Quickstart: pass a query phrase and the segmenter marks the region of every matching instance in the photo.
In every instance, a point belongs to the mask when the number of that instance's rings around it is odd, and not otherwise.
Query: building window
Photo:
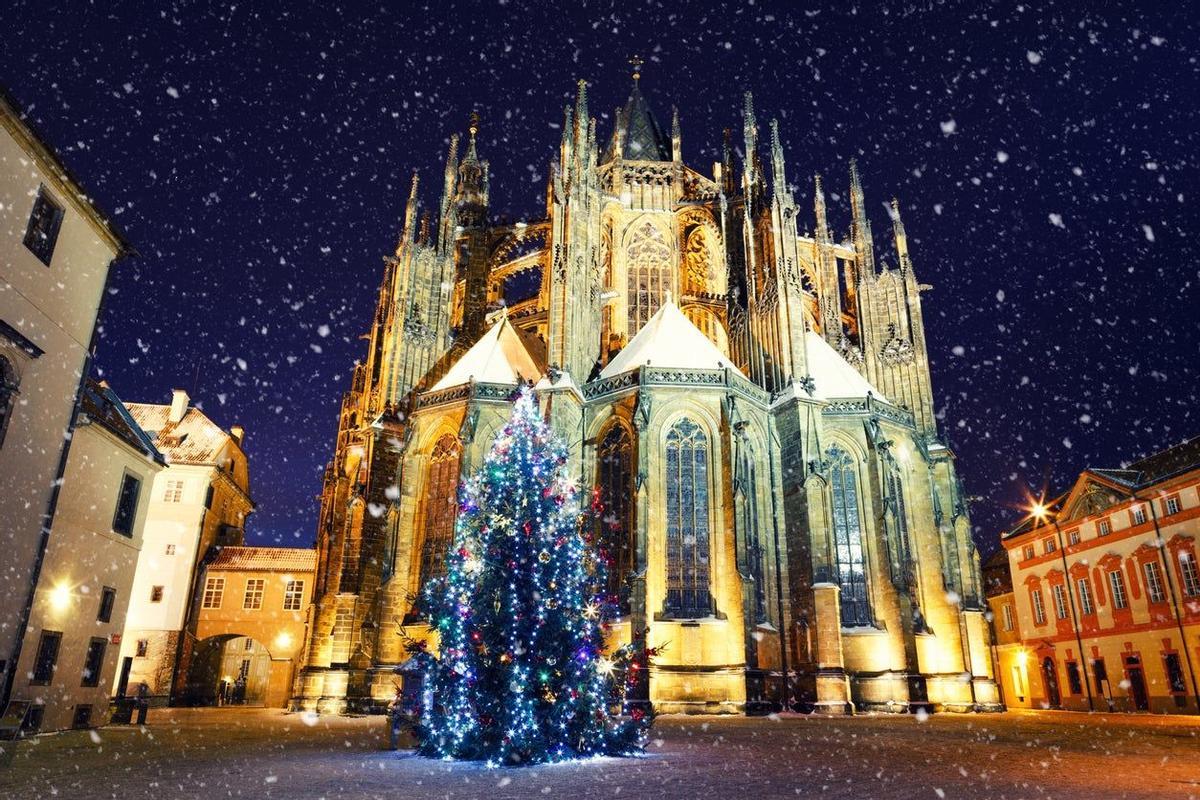
[[[254,650],[254,639],[247,637],[244,642],[244,651],[248,652]],[[242,677],[245,677],[244,673]]]
[[[1067,604],[1065,596],[1065,590],[1063,584],[1057,584],[1052,587],[1052,594],[1054,603],[1056,618],[1061,620],[1067,618]]]
[[[1027,561],[1035,557],[1035,550],[1033,545],[1026,545],[1023,549],[1023,560]]]
[[[165,555],[172,556],[176,554],[176,544],[170,543],[165,545]]]
[[[1039,626],[1045,624],[1046,618],[1042,595],[1040,589],[1034,589],[1031,593],[1035,622]]]
[[[666,443],[666,551],[667,587],[666,610],[672,615],[687,618],[711,616],[712,605],[709,587],[709,539],[708,448],[707,437],[697,424],[686,418],[677,422],[668,433]]]
[[[108,586],[102,588],[100,601],[97,618],[97,622],[110,623],[115,603],[116,595],[116,589]]]
[[[1049,554],[1055,552],[1057,549],[1054,539],[1048,538],[1043,541],[1044,553]]]
[[[136,657],[146,657],[148,653],[148,639],[138,639],[136,643],[135,654]]]
[[[248,579],[246,582],[243,605],[243,609],[248,610],[261,610],[265,584],[265,579]]]
[[[1115,609],[1124,609],[1128,607],[1128,603],[1123,576],[1119,569],[1108,572],[1108,578]]]
[[[1070,694],[1079,695],[1083,694],[1082,677],[1078,662],[1072,661],[1067,661],[1066,666]]]
[[[425,587],[430,580],[446,574],[446,558],[452,543],[457,509],[457,490],[460,474],[461,444],[455,436],[447,434],[437,439],[430,457],[425,495],[424,536],[422,547],[420,587]]]
[[[632,572],[635,549],[633,542],[633,504],[634,486],[632,437],[623,425],[615,424],[606,432],[597,451],[597,488],[603,511],[598,520],[597,540],[608,566],[606,591],[623,615],[629,612],[629,596],[628,577]]]
[[[865,561],[861,521],[857,489],[857,477],[854,460],[849,454],[835,446],[828,451],[831,478],[834,548],[838,581],[840,586],[842,624],[849,626],[869,625],[872,621],[865,576]]]
[[[1197,567],[1196,556],[1190,551],[1180,551],[1178,555],[1184,595],[1191,597],[1200,595],[1200,574]]]
[[[628,337],[634,336],[658,309],[665,294],[671,289],[672,253],[663,234],[651,222],[645,222],[633,234],[626,250],[627,287]]]
[[[1165,512],[1167,516],[1173,515],[1179,513],[1180,509],[1180,500],[1178,495],[1173,495],[1166,498],[1164,504]]]
[[[1131,519],[1133,525],[1140,525],[1146,523],[1146,515],[1144,506],[1139,504],[1131,509]]]
[[[39,188],[28,222],[23,244],[45,265],[50,265],[64,216],[63,208],[54,201],[44,187]]]
[[[208,577],[206,580],[202,602],[202,608],[207,609],[217,609],[221,607],[225,582],[224,577]]]
[[[743,498],[742,509],[742,527],[745,539],[745,549],[750,575],[754,583],[754,606],[755,622],[767,621],[765,553],[762,543],[759,514],[759,495],[757,481],[757,462],[751,443],[743,438],[740,449],[739,481]],[[865,604],[865,592],[861,603]],[[843,607],[843,619],[845,619],[845,607]],[[843,591],[843,600],[847,594]]]
[[[80,704],[73,707],[72,728],[79,730],[90,728],[93,710],[93,706],[89,704]]]
[[[1102,690],[1103,686],[1108,680],[1106,666],[1104,659],[1096,659],[1092,661],[1093,668],[1093,672],[1097,689]]]
[[[1089,581],[1085,578],[1079,578],[1077,581],[1077,586],[1080,603],[1081,613],[1084,615],[1090,615],[1094,613],[1094,608]]]
[[[99,685],[107,642],[104,638],[95,637],[90,639],[84,663],[81,686],[86,687],[95,687]]]
[[[61,632],[43,630],[35,657],[30,685],[48,685],[52,680],[57,662],[62,636]]]
[[[286,582],[283,605],[283,609],[289,611],[296,611],[301,609],[304,587],[304,580],[290,580]]]
[[[1169,653],[1164,656],[1168,685],[1172,694],[1177,695],[1182,695],[1186,693],[1186,685],[1180,657],[1177,653]]]
[[[1003,622],[1004,631],[1014,631],[1014,621],[1013,612],[1011,604],[1006,603],[1002,606]]]
[[[1069,531],[1067,535],[1068,541],[1070,545],[1077,545],[1080,541],[1080,533],[1078,528]]]
[[[167,503],[182,503],[184,482],[180,480],[167,480],[163,500]]]
[[[1146,584],[1148,601],[1151,603],[1160,603],[1164,602],[1165,598],[1162,581],[1161,571],[1157,562],[1152,561],[1143,563],[1143,568]]]
[[[6,431],[13,412],[18,386],[16,370],[7,358],[0,356],[0,447],[2,447]]]
[[[112,526],[114,532],[128,537],[132,536],[136,514],[141,482],[138,478],[126,472],[122,479]]]
[[[210,510],[213,508],[215,489],[211,484],[206,488],[205,503],[205,508]]]
[[[151,586],[150,602],[154,603],[158,603],[163,600],[164,592],[164,586],[160,585]]]
[[[912,563],[912,558],[903,489],[899,471],[894,461],[886,471],[887,503],[885,516],[889,510],[894,522],[897,543],[899,548],[901,564],[906,565]]]
[[[1108,536],[1111,532],[1111,528],[1109,520],[1106,518],[1097,521],[1097,533],[1099,537]]]

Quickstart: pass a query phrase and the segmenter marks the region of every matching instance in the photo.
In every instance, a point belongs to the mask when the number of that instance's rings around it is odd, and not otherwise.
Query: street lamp
[[[1090,684],[1089,672],[1080,633],[1080,625],[1075,602],[1075,598],[1065,552],[1065,545],[1057,513],[1052,513],[1050,507],[1040,500],[1034,502],[1030,510],[1030,515],[1044,526],[1049,518],[1055,531],[1064,575],[1065,588],[1071,613],[1074,632],[1078,648],[1078,660],[1083,676],[1090,711],[1095,711],[1094,700]]]

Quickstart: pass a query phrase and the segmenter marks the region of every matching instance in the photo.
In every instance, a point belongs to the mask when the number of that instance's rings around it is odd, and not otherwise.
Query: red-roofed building
[[[194,633],[196,639],[188,672],[186,702],[203,705],[229,704],[280,707],[286,706],[305,638],[306,616],[313,592],[316,553],[314,549],[233,546],[220,548],[202,572]]]
[[[1082,472],[1069,492],[1050,501],[1002,539],[1012,580],[1007,593],[993,594],[993,612],[1010,603],[1019,635],[1007,643],[998,635],[997,655],[1006,703],[1011,706],[1191,713],[1200,713],[1200,569],[1197,542],[1200,532],[1200,440],[1200,436],[1119,469],[1089,469]]]

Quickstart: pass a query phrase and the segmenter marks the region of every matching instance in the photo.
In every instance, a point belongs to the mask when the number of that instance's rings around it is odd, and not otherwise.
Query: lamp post
[[[1080,627],[1069,570],[1065,553],[1065,544],[1056,512],[1051,519],[1049,507],[1040,502],[1036,502],[1031,509],[1032,516],[1044,526],[1049,517],[1055,531],[1063,570],[1065,587],[1071,613],[1073,628],[1079,652],[1078,661],[1083,677],[1090,711],[1095,711],[1094,701],[1080,631]]]

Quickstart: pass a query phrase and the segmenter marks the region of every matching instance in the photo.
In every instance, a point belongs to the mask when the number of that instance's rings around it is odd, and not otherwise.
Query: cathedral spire
[[[449,249],[455,224],[453,218],[455,187],[456,178],[458,170],[458,152],[459,134],[451,134],[444,172],[444,185],[440,211],[438,238],[438,249],[445,252]]]
[[[899,203],[897,198],[893,198],[891,202],[891,214],[893,225],[893,231],[898,260],[901,271],[906,273],[912,267],[908,252],[906,232],[901,217]]]
[[[814,178],[814,196],[815,234],[818,242],[829,242],[826,202],[820,173],[815,173]]]
[[[748,91],[744,93],[743,120],[745,181],[747,193],[756,180],[755,169],[757,141],[757,124],[754,110],[752,93]]]
[[[786,180],[786,173],[784,156],[779,133],[778,119],[772,119],[770,124],[771,142],[772,184],[772,190],[775,196],[785,200],[788,196],[788,192]]]
[[[419,177],[415,170],[412,176],[410,192],[406,207],[405,218],[402,242],[406,244],[412,244],[415,238],[418,213],[418,193]]]
[[[672,127],[671,131],[672,149],[672,160],[676,163],[681,163],[682,159],[681,144],[681,129],[678,108],[673,106],[672,109]]]
[[[858,261],[858,274],[860,280],[873,278],[875,274],[875,266],[871,230],[867,217],[863,191],[855,158],[850,160],[852,222],[852,237]]]
[[[488,203],[488,172],[487,163],[479,160],[477,152],[476,139],[480,124],[480,118],[477,112],[472,112],[469,119],[469,137],[467,151],[458,166],[458,177],[454,199],[458,223],[466,227],[474,227],[484,224]]]

